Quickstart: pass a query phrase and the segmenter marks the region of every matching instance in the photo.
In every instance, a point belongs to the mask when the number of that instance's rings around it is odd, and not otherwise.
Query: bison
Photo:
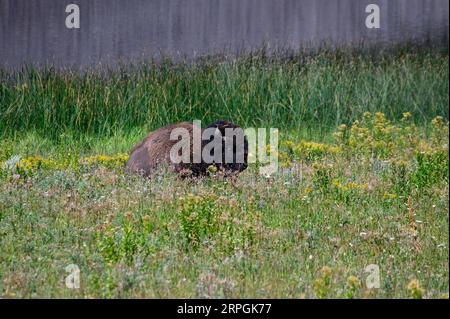
[[[242,129],[237,125],[227,121],[220,120],[215,122],[203,129],[190,122],[183,122],[166,126],[158,129],[149,134],[131,150],[131,154],[126,166],[127,172],[140,174],[147,177],[151,177],[161,165],[167,165],[170,171],[176,172],[185,175],[199,176],[207,174],[211,166],[222,172],[225,176],[238,173],[247,168],[248,148],[248,142]],[[182,150],[188,150],[189,154],[187,154],[184,161],[174,160],[174,149],[180,150],[177,155],[181,156]],[[179,136],[170,136],[179,129],[187,133],[188,139]]]

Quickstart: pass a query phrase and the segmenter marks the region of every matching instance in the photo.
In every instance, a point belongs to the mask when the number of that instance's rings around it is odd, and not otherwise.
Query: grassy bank
[[[365,111],[385,113],[391,119],[400,118],[403,112],[411,112],[415,120],[424,123],[439,115],[448,119],[448,53],[441,53],[435,50],[404,50],[388,54],[345,50],[333,52],[321,51],[317,54],[268,57],[261,53],[234,59],[208,59],[193,65],[188,63],[173,64],[169,60],[159,65],[150,63],[111,71],[75,73],[67,71],[57,72],[51,69],[41,70],[30,68],[14,73],[0,72],[0,133],[10,135],[30,130],[58,139],[61,133],[111,135],[120,130],[126,132],[137,127],[149,130],[177,121],[199,119],[209,123],[218,119],[228,119],[244,126],[270,126],[285,129],[313,128],[314,130],[327,128],[331,129],[341,123],[349,123],[362,115]]]
[[[362,52],[322,52],[315,55],[271,58],[260,54],[222,62],[209,60],[194,66],[168,63],[113,72],[80,74],[33,70],[0,74],[0,297],[109,297],[290,298],[449,298],[449,252],[448,53],[405,51],[388,55],[373,55]],[[253,164],[235,180],[223,180],[217,173],[200,179],[181,179],[162,170],[151,180],[125,174],[123,170],[130,148],[151,129],[173,122],[196,119],[210,122],[219,118],[229,119],[243,126],[271,126],[280,128],[279,171],[271,177],[259,176],[257,164]],[[76,265],[80,271],[80,288],[71,290],[65,283],[68,265]],[[369,278],[379,278],[379,287],[371,288]]]
[[[449,267],[448,124],[440,116],[434,119],[428,131],[413,124],[408,112],[394,125],[382,113],[366,114],[350,127],[342,125],[326,138],[330,143],[294,138],[295,132],[283,136],[279,149],[280,171],[270,178],[260,176],[254,164],[233,183],[214,175],[198,180],[182,180],[163,171],[151,180],[124,174],[123,166],[129,155],[120,153],[102,154],[98,145],[84,155],[52,147],[44,141],[40,146],[43,154],[11,158],[2,164],[0,183],[0,294],[4,297],[201,297],[378,298],[448,298]],[[79,289],[70,289],[65,286],[66,266],[76,264],[80,271],[81,284]],[[371,272],[369,264],[379,268],[380,287],[370,289],[367,279]],[[112,150],[131,148],[132,140],[122,139],[117,145],[114,138],[102,140]],[[13,152],[30,151],[25,140]],[[3,139],[1,148],[12,147]]]

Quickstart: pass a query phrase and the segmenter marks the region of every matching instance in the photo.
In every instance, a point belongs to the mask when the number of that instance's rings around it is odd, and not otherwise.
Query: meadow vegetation
[[[333,128],[342,123],[348,124],[361,117],[364,112],[381,112],[391,119],[400,119],[403,112],[410,112],[416,122],[426,123],[436,116],[448,117],[448,73],[448,53],[435,49],[421,49],[405,48],[388,53],[345,49],[335,51],[323,50],[316,53],[267,55],[264,51],[237,58],[227,57],[212,57],[195,63],[189,62],[165,60],[158,64],[150,61],[135,66],[125,65],[115,70],[58,71],[53,68],[37,69],[28,67],[16,72],[0,71],[0,132],[9,135],[31,130],[54,139],[61,139],[60,135],[96,134],[100,136],[109,136],[138,127],[148,131],[175,122],[197,119],[210,123],[220,119],[230,119],[244,127],[276,127],[282,129],[309,129],[313,131]]]
[[[17,73],[1,73],[0,108],[0,297],[110,297],[341,298],[449,298],[449,258],[448,53],[399,51],[394,54],[374,56],[356,52],[324,52],[316,55],[281,58],[254,55],[226,61],[209,60],[197,65],[164,63],[160,65],[134,67],[108,73],[60,73],[50,70],[28,70]],[[235,180],[224,179],[215,171],[200,179],[181,179],[163,169],[152,180],[128,175],[123,172],[130,148],[151,129],[173,122],[196,119],[211,121],[220,118],[229,119],[243,126],[280,127],[279,171],[269,178],[258,174],[258,163],[252,165]],[[66,268],[70,263],[80,267],[81,286],[78,290],[65,287]],[[380,269],[380,288],[368,289],[366,267],[375,264]]]

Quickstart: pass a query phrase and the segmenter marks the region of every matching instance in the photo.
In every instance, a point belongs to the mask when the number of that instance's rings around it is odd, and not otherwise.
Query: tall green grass
[[[128,131],[137,127],[149,130],[173,122],[198,119],[208,122],[219,119],[229,119],[243,126],[270,126],[288,129],[330,127],[357,119],[364,111],[383,112],[392,119],[400,118],[402,112],[410,111],[416,120],[425,122],[438,115],[448,119],[449,80],[448,65],[448,53],[426,50],[402,50],[387,54],[376,54],[355,50],[323,50],[314,54],[279,55],[268,56],[262,52],[247,55],[237,58],[213,58],[195,62],[165,60],[159,63],[150,62],[132,66],[124,66],[111,70],[94,70],[82,72],[56,71],[52,68],[39,69],[30,67],[14,72],[0,71],[0,135],[11,135],[30,130],[38,132],[48,137],[57,137],[68,131],[83,134],[110,135],[117,131]]]

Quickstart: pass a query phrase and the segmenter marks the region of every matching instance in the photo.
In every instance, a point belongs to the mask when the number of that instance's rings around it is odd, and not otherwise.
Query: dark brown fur
[[[192,163],[193,155],[192,139],[193,129],[193,123],[183,122],[160,128],[152,132],[134,147],[131,152],[129,160],[126,166],[127,172],[140,174],[144,176],[150,176],[163,164],[168,165],[169,170],[183,174],[201,175],[206,174],[209,165],[203,162],[199,163]],[[179,140],[170,140],[170,134],[174,128],[183,128],[187,129],[191,138],[189,147],[191,151],[190,157],[191,163],[184,163],[176,164],[171,162],[170,155],[170,150]],[[214,164],[218,169],[229,172],[239,172],[247,168],[247,142],[245,139],[245,163]],[[238,128],[238,126],[226,121],[219,121],[207,126],[217,128],[224,134],[224,127]],[[201,145],[205,145],[209,141],[203,141]]]
[[[126,170],[131,173],[137,173],[146,176],[151,176],[158,167],[162,164],[168,164],[170,170],[175,171],[181,170],[180,165],[173,164],[170,160],[170,150],[179,140],[170,140],[171,131],[176,128],[186,128],[192,137],[193,123],[183,122],[182,123],[174,124],[160,128],[152,132],[134,147],[131,152],[129,160],[126,166]]]

